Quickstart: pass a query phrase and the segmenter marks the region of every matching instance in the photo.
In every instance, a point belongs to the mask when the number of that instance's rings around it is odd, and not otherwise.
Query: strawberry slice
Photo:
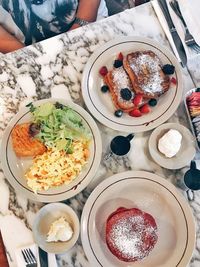
[[[133,110],[129,112],[129,115],[133,117],[138,117],[142,116],[142,114],[140,110],[136,108],[134,109]]]
[[[134,97],[133,102],[133,103],[135,106],[139,106],[142,102],[143,98],[143,95],[142,94],[138,94]]]
[[[121,61],[123,61],[123,54],[120,52],[118,55],[117,59]]]
[[[108,67],[104,66],[99,70],[100,75],[105,76],[108,72],[107,68]]]
[[[171,79],[171,83],[172,83],[176,85],[177,83],[177,81],[175,77],[172,77]]]
[[[151,110],[148,104],[144,104],[140,109],[141,113],[146,114],[150,112]]]

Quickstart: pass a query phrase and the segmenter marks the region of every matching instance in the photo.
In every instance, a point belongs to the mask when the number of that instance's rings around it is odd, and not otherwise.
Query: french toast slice
[[[123,67],[124,66],[117,68],[115,68],[107,73],[104,77],[104,81],[105,83],[109,88],[113,102],[113,103],[117,109],[120,109],[127,113],[131,111],[134,108],[133,99],[135,95],[134,91],[133,90],[131,82],[128,75]],[[132,95],[130,99],[128,100],[123,99],[121,96],[121,89],[125,89],[123,88],[127,88],[131,91]]]
[[[123,65],[130,78],[134,91],[138,94],[143,94],[144,97],[149,98],[156,98],[160,96],[165,93],[169,89],[170,85],[170,80],[168,76],[163,73],[161,66],[161,61],[155,53],[151,51],[135,51],[137,52],[130,53],[124,57]]]

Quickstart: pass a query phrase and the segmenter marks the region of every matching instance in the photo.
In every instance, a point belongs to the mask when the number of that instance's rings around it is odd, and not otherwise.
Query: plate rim
[[[14,179],[12,174],[9,170],[9,167],[6,160],[7,156],[7,144],[11,132],[13,127],[23,115],[29,112],[26,106],[19,109],[20,110],[16,113],[8,124],[3,133],[1,145],[0,149],[0,153],[5,156],[1,159],[2,165],[2,169],[6,179],[7,179],[14,189],[20,193],[23,193],[29,199],[40,202],[46,202],[48,203],[60,201],[71,198],[82,191],[91,181],[94,177],[100,164],[101,160],[102,146],[102,142],[100,132],[98,127],[95,121],[89,113],[82,107],[72,101],[58,98],[49,98],[45,99],[33,101],[33,104],[40,105],[47,102],[53,102],[53,103],[57,101],[66,105],[67,105],[79,113],[80,112],[82,117],[88,124],[93,135],[96,153],[92,162],[90,169],[84,179],[75,184],[75,185],[65,192],[56,195],[50,194],[52,195],[44,194],[35,194],[30,188],[30,190],[22,186],[19,182]]]
[[[88,109],[93,116],[100,122],[104,125],[114,130],[128,132],[134,131],[135,133],[140,132],[144,132],[153,129],[163,123],[171,117],[177,109],[181,101],[183,94],[183,80],[182,75],[181,68],[177,60],[171,51],[164,46],[159,44],[158,42],[153,40],[149,38],[136,36],[122,36],[117,38],[116,38],[107,42],[99,48],[95,50],[93,54],[89,58],[84,68],[81,84],[82,88],[82,95],[85,103]],[[122,43],[127,43],[129,42],[144,42],[148,45],[153,46],[161,52],[165,57],[170,58],[170,60],[174,64],[176,68],[177,80],[177,92],[172,103],[170,107],[168,107],[164,114],[161,115],[156,121],[154,120],[144,123],[135,126],[131,125],[119,124],[115,121],[110,120],[109,118],[105,118],[96,108],[94,104],[92,104],[87,87],[87,81],[89,76],[88,76],[91,66],[94,62],[104,51],[112,46]]]
[[[188,225],[187,230],[188,228],[188,232],[187,241],[188,241],[187,246],[185,249],[184,254],[180,260],[175,267],[185,267],[189,262],[192,256],[195,247],[196,237],[195,221],[190,207],[184,198],[178,191],[174,185],[164,178],[156,174],[150,172],[144,171],[126,171],[126,172],[115,174],[107,178],[98,185],[92,192],[85,203],[81,217],[81,239],[84,251],[89,260],[93,263],[98,264],[94,266],[104,266],[99,264],[94,255],[92,251],[89,247],[89,241],[87,235],[87,224],[89,216],[88,209],[94,205],[94,200],[97,199],[101,192],[102,192],[110,185],[114,182],[122,180],[129,178],[147,178],[148,180],[155,181],[159,184],[165,187],[174,196],[182,210],[184,210],[183,214]]]

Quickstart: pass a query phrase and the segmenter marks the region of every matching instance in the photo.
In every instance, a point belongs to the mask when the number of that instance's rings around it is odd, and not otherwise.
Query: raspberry
[[[143,99],[143,98],[142,94],[139,94],[135,96],[133,100],[134,105],[137,106],[141,104]]]
[[[118,68],[122,66],[123,64],[123,62],[122,61],[117,59],[116,61],[115,59],[113,66],[116,68]]]
[[[120,52],[117,58],[118,60],[123,61],[123,54]]]
[[[132,96],[132,92],[127,88],[123,88],[122,90],[121,88],[120,94],[122,98],[123,99],[127,101],[129,101],[130,100]]]
[[[146,114],[150,112],[151,110],[148,104],[144,104],[140,109],[141,113],[142,113]]]
[[[129,115],[133,117],[138,117],[142,116],[142,114],[140,110],[136,108],[137,109],[133,109],[133,110],[129,112]]]
[[[105,76],[108,72],[107,68],[108,67],[104,66],[99,70],[99,73],[103,76]]]
[[[171,83],[172,83],[176,85],[177,83],[177,81],[175,77],[172,77],[171,79]]]
[[[174,73],[175,69],[175,67],[173,65],[167,64],[163,66],[162,69],[165,74],[170,75]]]

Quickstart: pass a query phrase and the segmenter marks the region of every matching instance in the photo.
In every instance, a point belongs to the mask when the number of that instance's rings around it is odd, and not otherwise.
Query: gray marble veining
[[[70,98],[75,102],[84,106],[83,100],[81,94],[81,81],[83,69],[90,55],[104,43],[119,36],[127,35],[130,36],[145,36],[153,39],[168,47],[169,44],[154,12],[150,4],[146,4],[137,8],[131,9],[101,21],[97,22],[74,31],[69,32],[6,55],[0,55],[0,139],[7,124],[20,107],[33,100],[48,98],[52,96],[57,97],[63,96]],[[162,168],[152,161],[147,150],[147,144],[150,132],[146,133],[137,134],[132,141],[132,147],[130,152],[127,157],[121,158],[115,158],[113,157],[106,161],[103,159],[106,154],[109,143],[112,138],[119,133],[110,129],[98,123],[103,138],[103,152],[101,165],[95,177],[86,189],[75,197],[66,201],[77,213],[80,219],[83,207],[92,190],[98,184],[109,176],[115,173],[127,170],[144,170],[156,173],[166,178],[174,183],[182,177],[187,167],[181,170],[173,171],[167,170]],[[15,192],[4,177],[2,170],[0,170],[0,226],[3,236],[10,264],[11,267],[16,267],[14,250],[18,247],[33,242],[31,229],[35,214],[42,204],[32,202]],[[72,267],[88,267],[89,265],[83,250],[80,238],[78,242],[70,252],[63,255],[57,256],[57,262],[59,267],[69,266]],[[196,248],[189,267],[200,267],[200,192],[195,193],[195,201],[190,203],[192,209],[196,220],[197,236]],[[183,70],[184,86],[185,92],[195,86],[200,86],[200,60],[199,56],[188,64],[192,80],[186,68]],[[169,120],[175,122],[180,122],[188,127],[188,122],[186,116],[183,103],[182,102],[176,114]],[[16,231],[20,231],[20,237],[12,238],[13,226]]]

